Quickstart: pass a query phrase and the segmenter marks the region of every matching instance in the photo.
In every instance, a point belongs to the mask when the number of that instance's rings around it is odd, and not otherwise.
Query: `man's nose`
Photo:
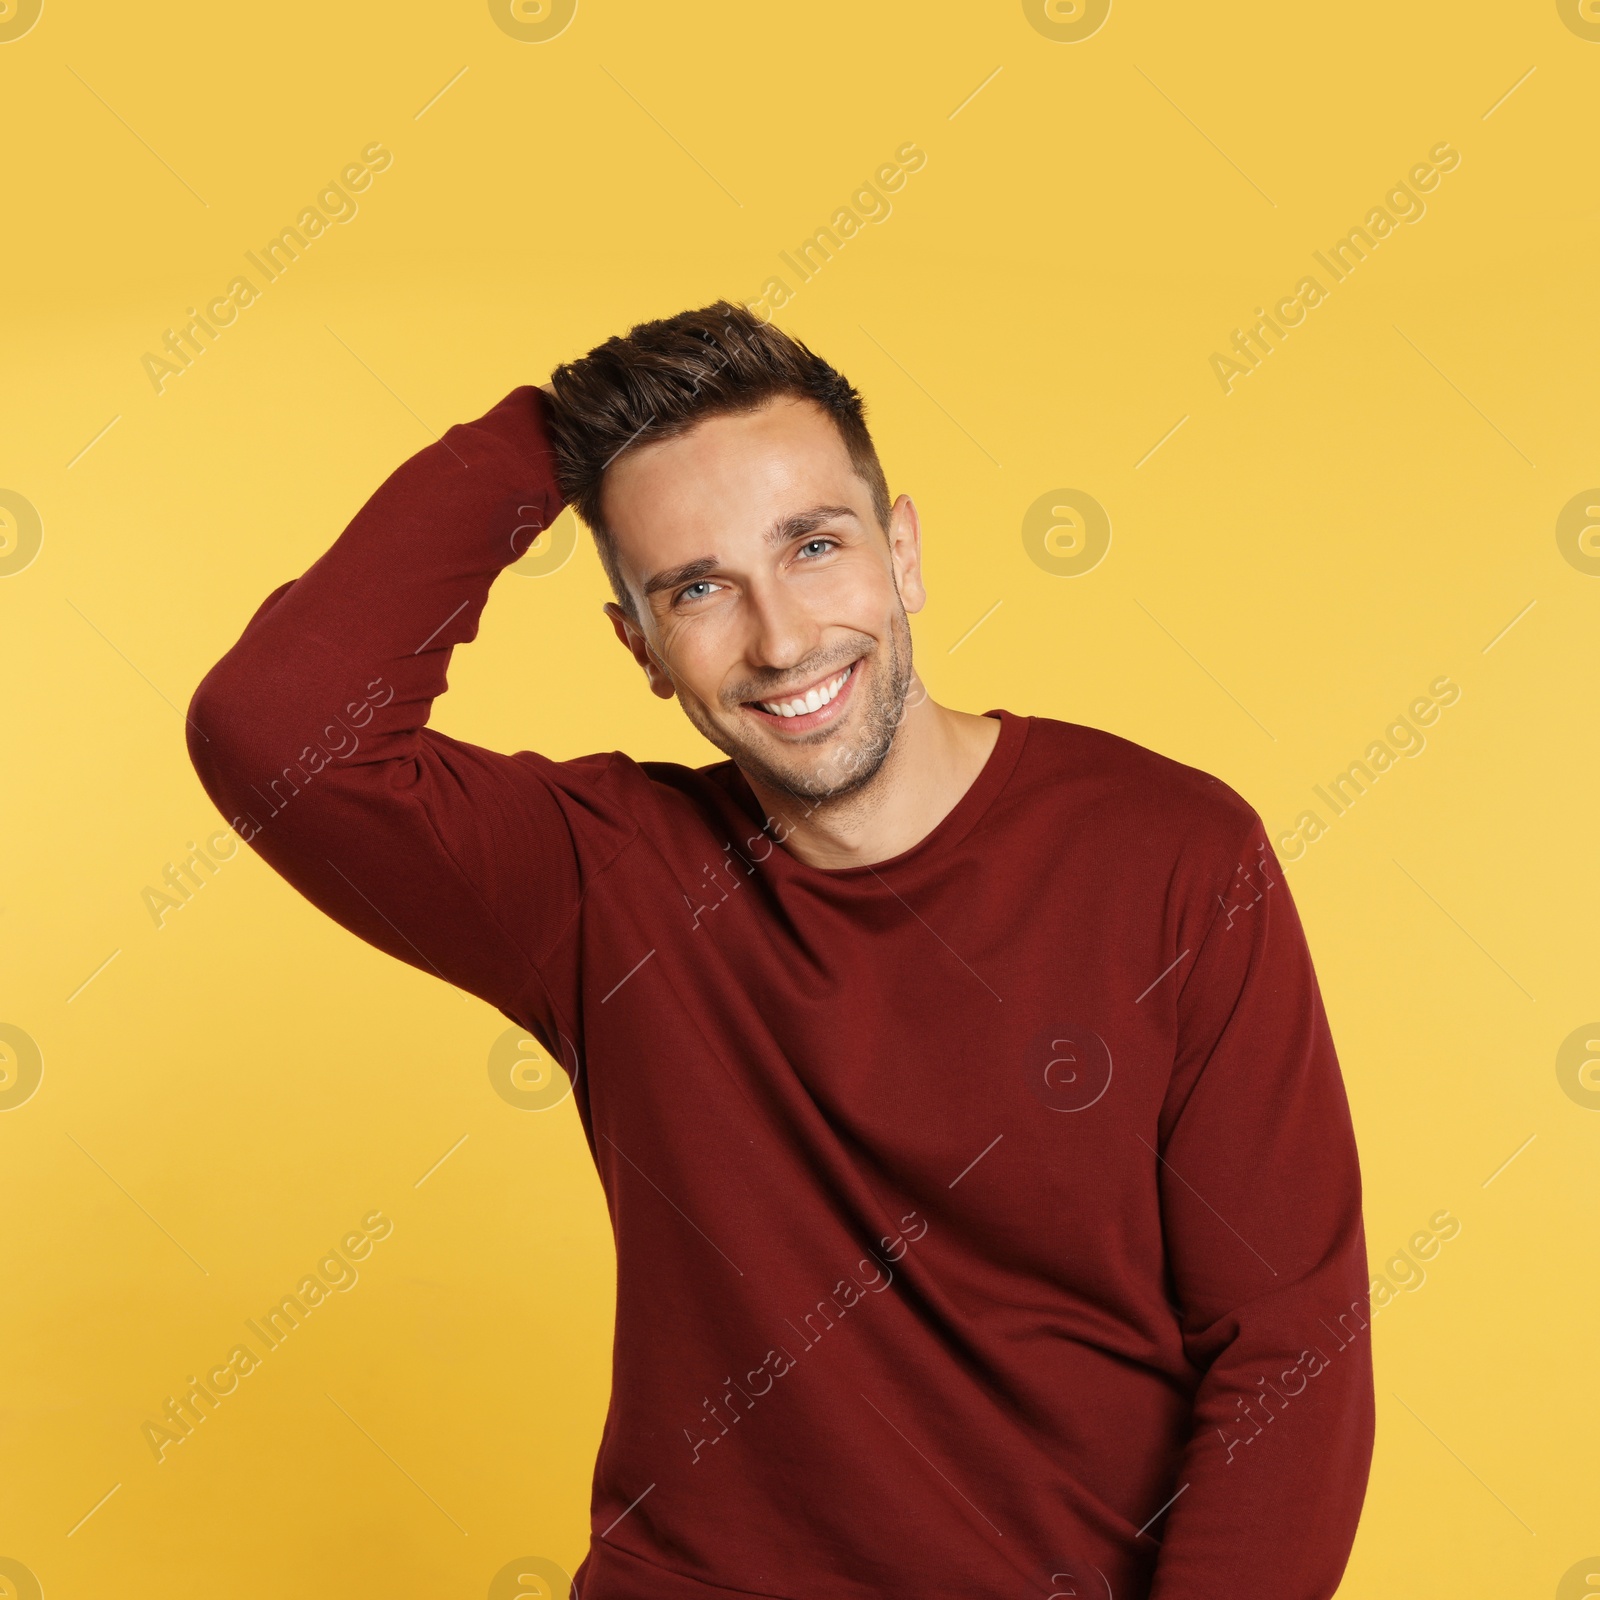
[[[821,640],[822,628],[790,586],[780,581],[771,581],[750,592],[751,631],[747,644],[750,664],[772,670],[786,670],[794,667],[815,652]]]

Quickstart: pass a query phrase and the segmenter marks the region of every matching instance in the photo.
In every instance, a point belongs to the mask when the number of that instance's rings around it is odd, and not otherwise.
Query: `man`
[[[741,308],[722,302],[614,338],[424,450],[394,473],[312,568],[271,595],[193,698],[191,755],[210,795],[276,871],[358,936],[485,999],[538,1038],[566,1071],[613,1217],[618,1269],[613,1393],[596,1467],[582,1600],[857,1600],[1049,1596],[1307,1600],[1333,1594],[1354,1536],[1371,1454],[1373,1410],[1359,1170],[1345,1094],[1301,925],[1258,815],[1221,781],[1094,728],[1000,711],[975,716],[936,704],[915,677],[907,616],[925,602],[916,507],[889,494],[855,391],[827,362]],[[609,620],[649,681],[730,759],[698,769],[604,753],[564,762],[478,748],[425,726],[455,646],[473,638],[492,581],[566,501],[587,521],[616,594]],[[529,684],[530,697],[587,693],[570,680]]]

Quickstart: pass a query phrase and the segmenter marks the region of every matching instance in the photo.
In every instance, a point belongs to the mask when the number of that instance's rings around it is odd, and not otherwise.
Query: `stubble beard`
[[[860,733],[846,745],[838,745],[832,729],[821,729],[793,749],[793,758],[781,764],[771,759],[765,746],[738,738],[724,725],[713,720],[696,700],[680,695],[680,702],[691,723],[746,774],[768,787],[805,802],[808,810],[859,797],[881,772],[905,713],[906,701],[914,678],[909,620],[898,598],[886,648],[880,647],[865,655],[840,654],[840,661],[855,659],[872,667],[857,687],[868,689]],[[808,761],[804,755],[806,742],[831,746],[818,760]],[[870,640],[862,634],[852,652]],[[825,671],[829,663],[819,660],[817,671]]]

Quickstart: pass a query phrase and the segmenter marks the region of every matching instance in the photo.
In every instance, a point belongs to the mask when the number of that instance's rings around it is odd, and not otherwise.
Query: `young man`
[[[1094,728],[1002,711],[970,716],[930,700],[914,673],[908,615],[924,604],[918,513],[906,495],[891,501],[854,388],[809,349],[722,301],[615,338],[422,451],[393,474],[310,570],[271,594],[193,698],[190,752],[210,796],[277,872],[359,937],[480,996],[537,1037],[566,1071],[612,1214],[618,1269],[613,1391],[595,1474],[583,1600],[916,1600],[1075,1595],[1168,1600],[1317,1600],[1338,1586],[1362,1505],[1374,1424],[1357,1149],[1334,1048],[1295,906],[1256,812],[1221,781]],[[473,638],[491,583],[568,500],[591,528],[616,594],[609,620],[648,678],[730,759],[697,769],[609,753],[569,761],[489,752],[426,727],[454,647]]]

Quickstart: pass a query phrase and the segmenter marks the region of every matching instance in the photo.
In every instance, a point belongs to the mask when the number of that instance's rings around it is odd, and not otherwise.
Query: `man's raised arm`
[[[445,689],[452,648],[473,638],[493,579],[560,511],[543,394],[527,385],[408,460],[385,481],[328,551],[300,577],[269,594],[236,643],[198,686],[189,709],[188,749],[203,786],[233,827],[298,891],[358,936],[503,1008],[529,988],[530,968],[577,904],[579,869],[562,807],[548,780],[553,765],[527,753],[506,757],[426,729],[432,701]]]
[[[1163,1529],[1150,1600],[1327,1600],[1339,1583],[1355,1534],[1373,1445],[1374,1404],[1360,1175],[1347,1098],[1302,926],[1275,856],[1256,817],[1178,998],[1179,1054],[1161,1121],[1158,1171],[1164,1223],[1185,1348],[1201,1375],[1194,1403],[1194,1423]]]

